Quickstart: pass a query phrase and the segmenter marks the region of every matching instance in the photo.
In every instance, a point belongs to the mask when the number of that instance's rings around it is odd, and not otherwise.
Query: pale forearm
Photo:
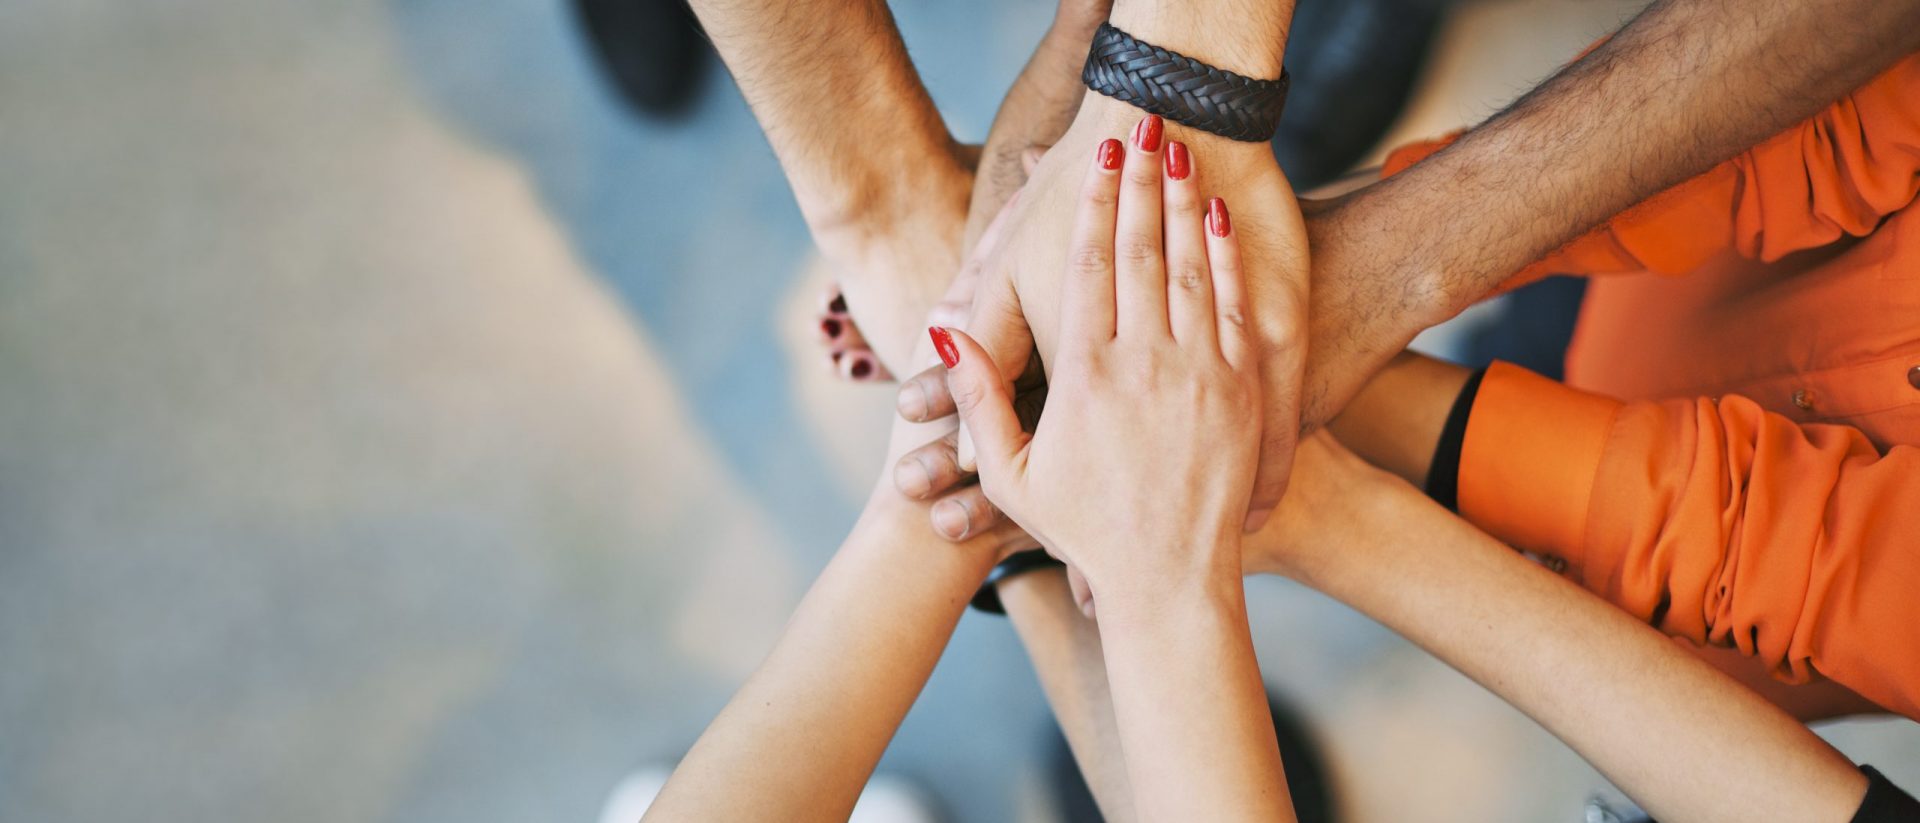
[[[1244,598],[1237,577],[1203,591],[1172,589],[1153,598],[1101,596],[1101,631],[1115,711],[1137,809],[1144,820],[1293,820],[1293,814],[1245,614]]]
[[[805,217],[819,242],[853,247],[892,230],[887,220],[925,205],[928,198],[948,198],[955,214],[965,207],[967,175],[953,149],[952,138],[914,68],[884,0],[798,0],[794,2],[746,2],[742,0],[692,0],[693,7],[760,122],[789,179]],[[927,191],[928,180],[952,182],[951,191]]]
[[[992,554],[956,548],[926,533],[923,511],[880,515],[872,507],[804,599],[772,653],[723,710],[685,758],[649,812],[647,820],[844,820],[898,725],[924,685],[973,591],[991,564]]]
[[[1849,762],[1796,721],[1643,624],[1514,553],[1404,486],[1384,479],[1338,520],[1353,526],[1297,571],[1302,579],[1392,628],[1490,689],[1554,733],[1661,819],[1704,821],[1774,819],[1845,821],[1860,802],[1865,780]]]
[[[1103,817],[1112,823],[1127,823],[1137,819],[1109,689],[1098,625],[1077,610],[1063,571],[1047,570],[1012,577],[999,584],[999,597],[1028,654],[1049,703]]]
[[[1482,298],[1515,271],[1641,200],[1706,170],[1814,113],[1920,45],[1920,1],[1848,0],[1760,4],[1718,0],[1659,0],[1604,43],[1447,149],[1394,177],[1344,198],[1309,221],[1315,277],[1314,317],[1331,319],[1313,330],[1315,404],[1307,416],[1316,422],[1334,414],[1368,370],[1397,352],[1417,333]]]

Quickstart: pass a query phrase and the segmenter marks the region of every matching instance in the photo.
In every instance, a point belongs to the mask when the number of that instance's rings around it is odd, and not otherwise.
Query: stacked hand
[[[1095,596],[1149,597],[1170,583],[1235,580],[1240,575],[1239,540],[1258,456],[1261,413],[1258,356],[1237,234],[1221,199],[1203,205],[1193,157],[1182,144],[1160,145],[1158,117],[1141,124],[1129,149],[1112,139],[1073,159],[1083,179],[1068,247],[1071,265],[1062,278],[1049,405],[1031,437],[1013,410],[1012,372],[964,331],[935,328],[930,332],[950,373],[952,394],[977,446],[981,485],[1035,539],[1083,573]]]
[[[1269,150],[1262,144],[1241,143],[1187,131],[1179,135],[1191,185],[1217,193],[1235,204],[1234,235],[1242,252],[1245,275],[1249,344],[1262,387],[1264,425],[1260,431],[1258,468],[1245,525],[1256,528],[1284,492],[1298,427],[1307,299],[1306,239],[1297,205]],[[1036,350],[1045,363],[1054,367],[1068,313],[1062,310],[1062,295],[1075,268],[1065,242],[1084,160],[1106,136],[1135,125],[1138,111],[1102,97],[1089,97],[1071,129],[1038,165],[1013,212],[1008,237],[986,257],[969,329],[1008,379],[1027,373]],[[938,371],[919,374],[902,385],[900,412],[910,420],[930,420],[952,413],[955,407],[944,378]],[[1151,116],[1136,126],[1128,152],[1140,158],[1133,166],[1157,170],[1166,158],[1174,128]],[[928,485],[901,486],[911,496],[948,494],[965,476],[957,470]],[[1159,245],[1127,240],[1117,248],[1118,258],[1141,263],[1159,254]],[[957,454],[931,461],[971,470],[973,458],[962,436]],[[1191,260],[1167,261],[1175,281],[1190,282],[1198,277]]]

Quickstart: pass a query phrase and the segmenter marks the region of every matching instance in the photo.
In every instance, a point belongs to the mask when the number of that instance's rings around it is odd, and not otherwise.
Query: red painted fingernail
[[[1148,115],[1137,124],[1133,137],[1136,147],[1147,152],[1159,151],[1161,143],[1163,128],[1163,119],[1157,115]]]
[[[1224,202],[1221,198],[1215,197],[1210,200],[1208,218],[1209,226],[1215,236],[1222,238],[1227,237],[1231,231],[1230,219]]]
[[[1097,161],[1101,168],[1110,171],[1120,169],[1123,159],[1122,144],[1116,139],[1107,139],[1100,144],[1097,150]]]
[[[1173,141],[1168,143],[1165,159],[1166,173],[1172,180],[1184,180],[1191,174],[1191,161],[1186,147],[1182,142]]]
[[[822,320],[820,326],[823,333],[830,338],[836,338],[841,334],[842,328],[841,323],[835,319],[828,318]]]
[[[855,379],[864,379],[871,375],[873,368],[872,363],[867,359],[863,357],[854,361],[850,368],[851,376]]]
[[[959,354],[950,333],[946,329],[936,326],[927,329],[938,354],[945,367],[949,369],[955,368],[959,361]]]
[[[843,294],[836,294],[832,300],[828,305],[829,312],[842,313],[847,312],[847,305]]]

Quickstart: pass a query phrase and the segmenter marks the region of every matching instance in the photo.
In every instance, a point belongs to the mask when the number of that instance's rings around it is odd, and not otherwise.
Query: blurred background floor
[[[809,343],[806,315],[821,276],[777,166],[736,92],[717,76],[685,122],[643,123],[624,115],[594,73],[566,4],[512,0],[106,2],[101,0],[14,0],[0,5],[0,661],[0,820],[588,821],[627,770],[678,756],[753,666],[848,525],[878,463],[891,391],[833,382]],[[1599,777],[1522,716],[1365,619],[1281,580],[1248,584],[1268,680],[1301,703],[1331,749],[1354,821],[1571,821]],[[927,784],[955,821],[1051,820],[1039,772],[1048,715],[1011,631],[995,620],[970,615],[882,767]],[[1632,0],[1488,0],[1455,14],[1399,135],[1430,134],[1479,119],[1634,9]],[[1042,2],[896,3],[913,52],[957,134],[976,141],[1052,11]],[[1910,723],[1851,724],[1832,734],[1909,785],[1920,784],[1920,748]]]

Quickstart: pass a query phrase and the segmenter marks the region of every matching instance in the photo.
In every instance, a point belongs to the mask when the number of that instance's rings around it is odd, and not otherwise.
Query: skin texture
[[[1258,451],[1259,385],[1240,250],[1218,214],[1204,227],[1197,179],[1168,176],[1154,140],[1138,138],[1120,161],[1117,142],[1082,158],[1083,182],[1071,244],[1074,269],[1062,300],[1062,334],[1047,414],[1029,437],[1015,415],[1007,382],[987,351],[963,332],[934,329],[934,339],[952,344],[945,361],[962,416],[978,439],[982,484],[1041,545],[1082,571],[1102,605],[1099,637],[1133,805],[1142,819],[1285,820],[1292,816],[1246,620],[1238,542]],[[1134,134],[1151,134],[1158,118],[1148,118]],[[1087,479],[1097,478],[1103,493],[1086,494]],[[1106,449],[1110,442],[1129,442],[1138,448]]]
[[[1604,43],[1439,154],[1378,185],[1314,206],[1303,228],[1311,248],[1311,290],[1289,284],[1283,291],[1310,299],[1310,312],[1284,315],[1306,324],[1304,336],[1285,330],[1274,338],[1305,351],[1303,378],[1289,361],[1263,370],[1270,425],[1294,401],[1308,428],[1328,420],[1417,334],[1483,297],[1515,271],[1626,208],[1800,121],[1920,46],[1920,0],[1830,0],[1756,5],[1725,0],[1658,0]],[[982,333],[1009,341],[988,348],[1009,354],[1028,338],[1016,326],[1027,323],[1043,357],[1050,352],[1053,292],[1044,282],[1063,271],[1045,238],[1022,237],[1010,245],[1023,260],[1009,285],[983,284]],[[1265,444],[1254,509],[1269,503],[1274,466],[1285,466],[1290,441],[1274,431]],[[1029,204],[1052,203],[1053,220],[1033,220],[1027,233],[1061,242],[1059,201],[1038,188],[1056,185],[1042,163]],[[911,377],[901,390],[925,396],[913,409],[925,416],[951,413],[952,403],[938,395],[937,376]],[[1198,29],[1220,14],[1164,15],[1167,28]],[[1229,192],[1241,227],[1256,222],[1247,191]],[[1269,288],[1263,280],[1278,266],[1250,265],[1250,289],[1258,296]],[[1094,118],[1103,98],[1090,99],[1077,121]],[[1157,44],[1176,35],[1135,33]]]
[[[1522,710],[1582,755],[1660,820],[1848,820],[1864,796],[1866,779],[1851,763],[1797,721],[1649,627],[1503,546],[1432,502],[1403,481],[1368,465],[1323,433],[1303,442],[1293,487],[1272,527],[1246,541],[1247,565],[1292,577],[1342,601],[1402,634]]]
[[[913,311],[885,311],[860,324],[880,363],[894,374],[912,373],[922,366],[908,361],[926,308],[938,300],[961,261],[959,226],[964,224],[973,185],[974,152],[953,140],[913,66],[884,0],[800,0],[770,4],[737,0],[696,0],[692,6],[758,119],[792,187],[816,244],[841,271],[840,284],[850,305],[916,307]]]

